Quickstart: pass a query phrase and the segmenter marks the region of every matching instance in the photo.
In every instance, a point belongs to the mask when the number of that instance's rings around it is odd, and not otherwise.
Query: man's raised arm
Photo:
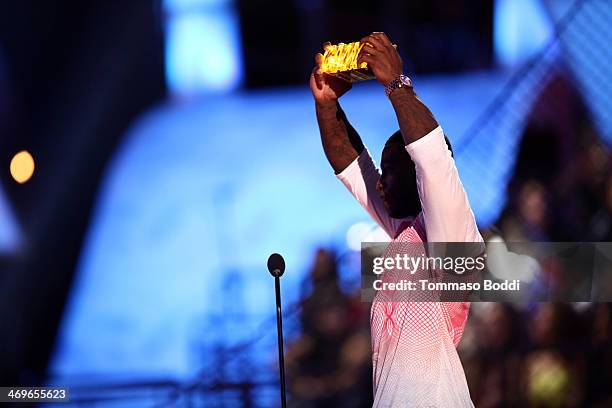
[[[324,103],[316,102],[316,111],[321,137],[321,139],[325,154],[335,173],[339,174],[351,164],[364,150],[364,146],[360,137],[356,131],[349,122],[338,101],[334,103]]]
[[[401,220],[395,220],[389,216],[376,189],[377,182],[380,178],[380,173],[358,134],[349,122],[337,99],[351,88],[351,84],[335,77],[323,74],[320,70],[322,55],[318,53],[315,58],[316,64],[310,79],[310,87],[315,100],[317,119],[320,131],[322,144],[327,158],[337,176],[361,205],[369,214],[387,233],[390,237],[394,237]]]
[[[446,144],[443,131],[431,112],[416,95],[408,79],[402,75],[402,61],[395,47],[384,33],[374,33],[361,40],[364,44],[357,63],[366,62],[379,82],[384,85],[396,113],[407,150],[416,166],[417,183],[427,235],[428,242],[481,242],[482,238],[478,230],[467,196],[460,179],[451,153]]]
[[[364,146],[359,135],[349,122],[339,104],[338,99],[351,88],[351,83],[335,77],[323,74],[320,70],[322,55],[318,53],[315,57],[316,64],[311,76],[310,85],[315,101],[317,119],[320,131],[322,144],[327,158],[337,175],[349,166],[364,150]]]
[[[425,136],[438,127],[438,123],[431,112],[416,95],[412,87],[402,83],[398,80],[403,71],[403,63],[395,46],[384,33],[379,32],[369,35],[361,40],[364,45],[356,63],[367,62],[379,82],[387,87],[395,81],[399,87],[391,92],[389,96],[395,110],[402,135],[407,145]]]

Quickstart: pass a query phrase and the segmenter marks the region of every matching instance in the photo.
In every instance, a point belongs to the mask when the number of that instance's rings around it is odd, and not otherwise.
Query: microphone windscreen
[[[285,262],[282,256],[278,253],[274,253],[268,258],[267,265],[268,269],[271,274],[276,277],[280,277],[284,273],[285,267]]]

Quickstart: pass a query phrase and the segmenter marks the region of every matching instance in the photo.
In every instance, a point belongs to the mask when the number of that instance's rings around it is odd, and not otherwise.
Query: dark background
[[[300,83],[309,75],[313,50],[321,50],[322,38],[333,43],[357,41],[371,32],[384,30],[396,42],[410,48],[410,59],[404,53],[404,61],[409,73],[449,73],[490,67],[493,61],[492,36],[493,6],[491,1],[484,0],[470,1],[449,1],[439,0],[423,2],[389,1],[310,1],[279,2],[256,0],[258,1],[239,1],[242,37],[246,70],[246,86],[251,87],[261,87]]]

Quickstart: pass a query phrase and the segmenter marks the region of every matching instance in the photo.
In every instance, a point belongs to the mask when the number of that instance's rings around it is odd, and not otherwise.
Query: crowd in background
[[[612,407],[612,305],[608,303],[538,303],[522,307],[504,303],[472,303],[470,317],[462,340],[458,349],[474,403],[478,407],[528,406],[535,407]],[[372,402],[371,357],[369,330],[369,304],[360,301],[360,293],[346,294],[340,290],[335,254],[321,248],[316,254],[307,286],[312,290],[305,298],[300,316],[302,334],[288,346],[287,360],[289,388],[293,407],[370,407]]]

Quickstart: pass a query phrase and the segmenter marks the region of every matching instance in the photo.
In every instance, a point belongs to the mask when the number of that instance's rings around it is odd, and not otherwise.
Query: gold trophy
[[[347,44],[341,43],[334,45],[329,44],[325,46],[321,67],[322,72],[336,76],[348,82],[353,82],[374,79],[375,77],[369,69],[366,62],[363,62],[357,67],[357,58],[362,48],[363,44],[359,42],[353,42]]]

